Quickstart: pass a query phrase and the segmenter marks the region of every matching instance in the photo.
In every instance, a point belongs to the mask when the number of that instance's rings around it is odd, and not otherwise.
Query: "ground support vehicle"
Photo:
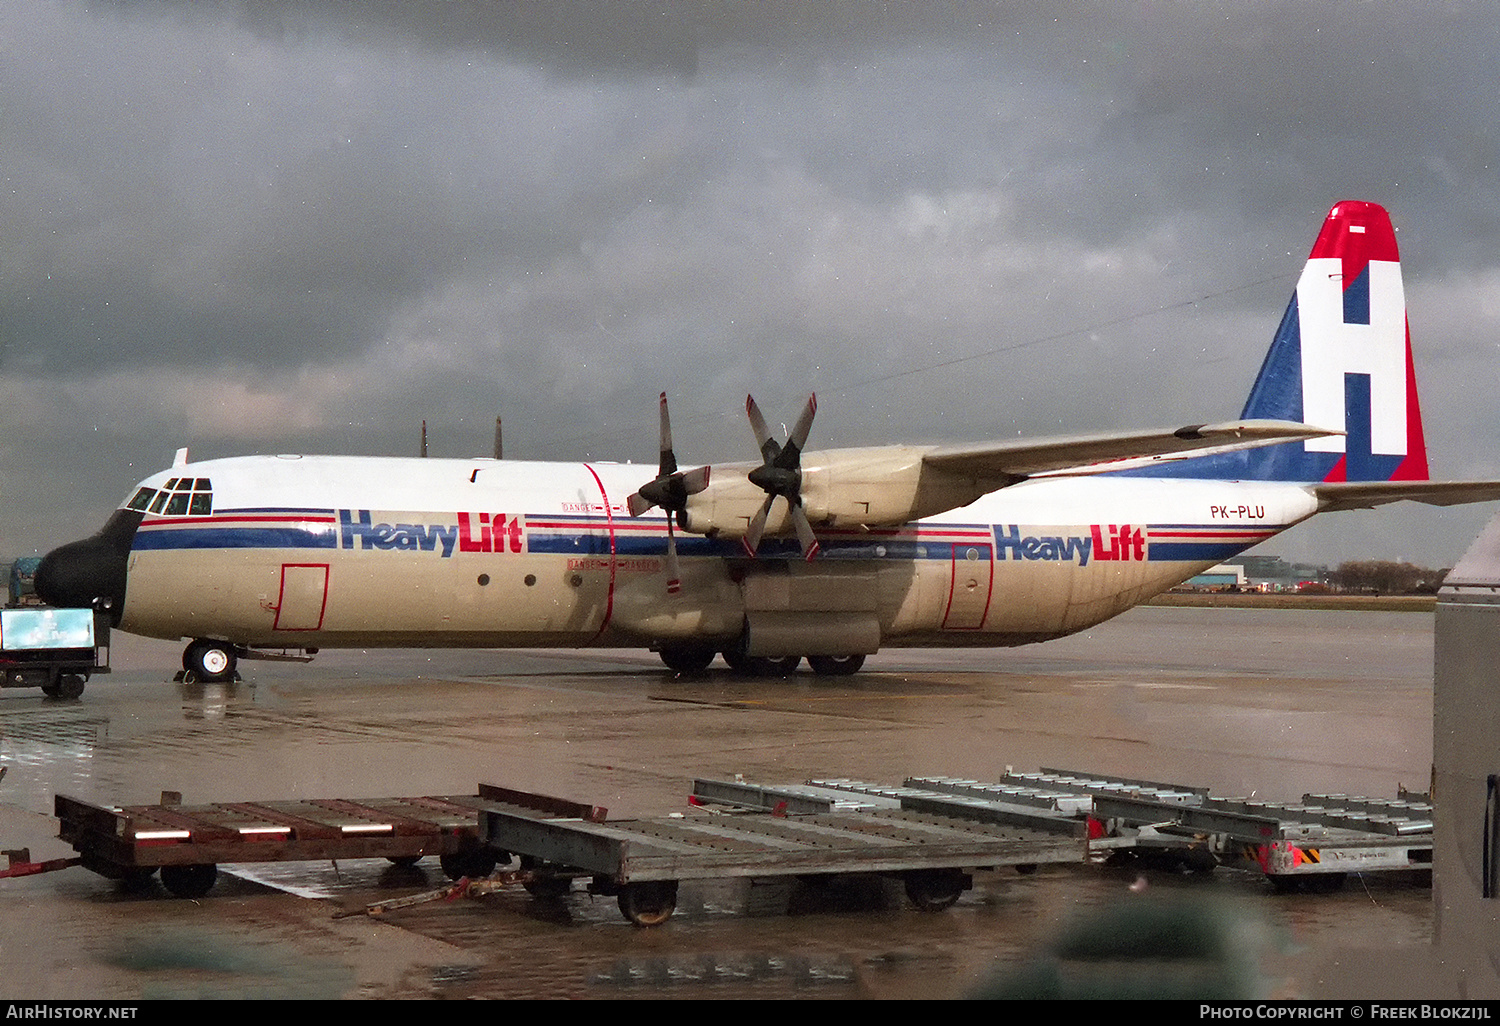
[[[30,606],[0,609],[0,687],[40,687],[49,698],[72,700],[81,696],[91,675],[109,673],[110,619],[108,611],[83,608],[72,609]]]

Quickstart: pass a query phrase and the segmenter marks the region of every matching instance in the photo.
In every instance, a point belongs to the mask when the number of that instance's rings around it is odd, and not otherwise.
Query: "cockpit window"
[[[135,511],[141,511],[146,510],[153,497],[157,494],[154,489],[144,487],[139,489],[128,503],[126,508]]]
[[[144,504],[149,502],[149,513],[171,516],[207,516],[213,513],[212,489],[211,480],[206,478],[175,478],[168,481],[162,491],[156,494],[153,502],[149,489],[142,489],[131,502]]]

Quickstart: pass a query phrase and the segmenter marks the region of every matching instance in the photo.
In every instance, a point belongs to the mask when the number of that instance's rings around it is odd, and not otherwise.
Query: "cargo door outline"
[[[326,610],[329,563],[315,564],[282,564],[280,593],[278,599],[273,631],[315,631],[321,628]]]
[[[949,598],[942,625],[944,630],[979,630],[986,620],[991,599],[993,583],[993,545],[986,543],[953,543]]]

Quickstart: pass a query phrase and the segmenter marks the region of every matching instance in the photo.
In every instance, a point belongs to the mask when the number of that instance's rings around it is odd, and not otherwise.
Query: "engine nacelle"
[[[814,527],[858,527],[895,526],[966,505],[993,488],[972,478],[930,468],[921,460],[930,447],[888,446],[803,454],[801,494],[808,518]],[[715,466],[709,488],[688,498],[686,529],[694,533],[735,538],[746,535],[750,521],[766,499],[765,493],[745,477],[753,465]],[[785,501],[773,504],[766,526],[766,535],[781,535],[793,532]]]

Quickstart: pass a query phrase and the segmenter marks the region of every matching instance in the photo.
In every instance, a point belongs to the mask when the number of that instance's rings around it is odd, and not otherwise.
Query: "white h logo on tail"
[[[1369,375],[1371,416],[1371,451],[1376,455],[1405,455],[1407,451],[1407,397],[1404,292],[1399,262],[1369,260],[1369,324],[1344,322],[1343,263],[1338,257],[1309,259],[1296,289],[1300,329],[1304,422],[1341,431],[1346,428],[1345,373]],[[1335,436],[1306,441],[1306,451],[1345,452],[1345,437]]]

